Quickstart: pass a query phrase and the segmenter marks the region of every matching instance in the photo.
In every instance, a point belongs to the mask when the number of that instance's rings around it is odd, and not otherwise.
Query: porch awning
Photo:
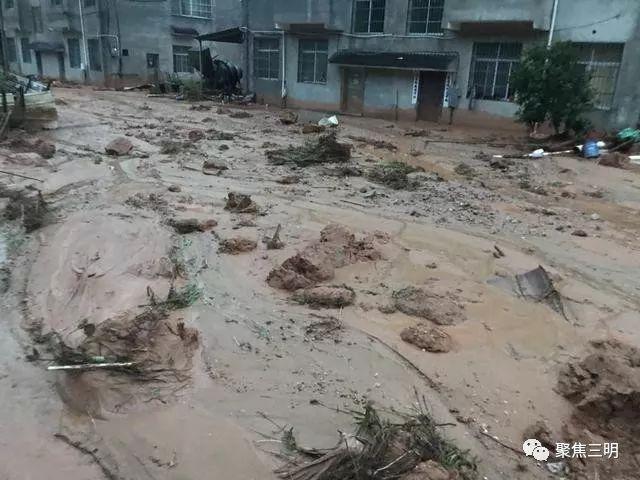
[[[373,52],[349,50],[340,50],[332,55],[329,59],[330,63],[347,66],[398,69],[409,70],[455,71],[450,65],[457,57],[457,53],[451,52]]]
[[[55,42],[34,42],[29,45],[29,49],[36,51],[45,52],[64,52],[65,48],[63,44]]]
[[[188,27],[183,27],[175,26],[171,25],[171,31],[172,35],[183,36],[196,37],[200,34],[199,33],[196,29]]]
[[[310,22],[308,23],[276,23],[276,29],[282,30],[293,35],[328,35],[341,33],[344,30],[329,26],[323,23],[314,23]]]
[[[245,34],[244,30],[238,27],[225,30],[201,35],[197,37],[198,40],[203,41],[210,41],[226,43],[233,43],[240,44],[244,42],[245,38]]]

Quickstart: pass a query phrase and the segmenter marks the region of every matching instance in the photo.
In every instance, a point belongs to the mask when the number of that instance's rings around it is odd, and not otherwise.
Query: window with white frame
[[[212,18],[212,0],[172,0],[172,14],[176,15],[193,17],[208,18]]]
[[[298,82],[305,83],[326,83],[327,79],[328,49],[328,40],[299,40],[299,47],[298,70]]]
[[[192,73],[193,70],[190,64],[189,57],[189,52],[191,48],[187,46],[179,46],[173,45],[173,65],[175,73]]]
[[[280,40],[276,38],[256,38],[254,44],[254,73],[256,78],[270,80],[278,80],[280,67]]]
[[[471,72],[469,87],[474,98],[504,101],[510,101],[514,95],[510,84],[511,76],[520,62],[522,43],[474,43]]]
[[[434,34],[438,35],[443,33],[442,24],[445,0],[410,0],[408,16],[408,30],[409,34]]]
[[[619,44],[603,43],[599,44],[593,43],[577,43],[576,46],[580,64],[584,66],[590,77],[590,83],[594,96],[594,107],[603,110],[607,110],[612,107],[624,46],[623,44]]]
[[[382,33],[384,30],[385,8],[386,0],[355,0],[354,7],[354,20],[353,29],[355,33]]]

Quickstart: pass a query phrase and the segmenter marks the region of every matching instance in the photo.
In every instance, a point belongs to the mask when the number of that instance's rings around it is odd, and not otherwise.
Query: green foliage
[[[581,133],[589,128],[589,121],[583,116],[592,106],[592,94],[589,77],[583,66],[579,64],[575,50],[570,42],[555,43],[549,48],[542,46],[535,46],[525,52],[519,66],[514,73],[511,80],[516,94],[516,101],[519,105],[518,118],[529,125],[550,121],[557,133],[563,129]]]
[[[181,87],[181,91],[183,95],[185,100],[192,101],[198,101],[203,99],[201,82],[198,80],[194,80],[188,79],[183,81]]]

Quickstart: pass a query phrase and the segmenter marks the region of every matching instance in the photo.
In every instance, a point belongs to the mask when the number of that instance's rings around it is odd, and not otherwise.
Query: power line
[[[559,28],[555,28],[555,31],[560,31],[569,30],[588,27],[597,25],[605,23],[615,19],[619,19],[624,13],[620,12],[615,15],[601,20],[585,24],[570,26]]]

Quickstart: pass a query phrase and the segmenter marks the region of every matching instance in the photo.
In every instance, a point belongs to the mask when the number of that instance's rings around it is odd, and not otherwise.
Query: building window
[[[299,47],[298,70],[298,82],[307,83],[326,83],[327,79],[328,47],[328,40],[299,40]]]
[[[256,78],[271,80],[279,80],[280,60],[279,39],[265,38],[255,39],[254,54],[254,71]]]
[[[586,71],[590,76],[590,82],[592,90],[594,94],[594,107],[603,110],[608,110],[612,107],[624,46],[623,44],[606,44],[578,43],[576,46],[580,64],[584,66]]]
[[[84,7],[94,7],[96,4],[96,0],[83,0],[84,4]]]
[[[42,10],[40,6],[31,7],[33,26],[34,32],[42,33],[43,29]]]
[[[81,60],[80,43],[79,39],[75,38],[69,38],[67,41],[68,46],[69,62],[69,68],[81,68]]]
[[[8,62],[12,63],[17,61],[16,43],[15,38],[10,37],[6,37],[7,54],[7,58]]]
[[[4,6],[5,4],[5,9],[10,9],[14,7],[15,5],[14,0],[5,0]]]
[[[504,101],[510,101],[513,95],[510,81],[512,73],[519,63],[523,45],[519,43],[474,43],[470,83],[471,93],[475,98]]]
[[[443,34],[442,23],[444,7],[444,0],[410,0],[408,20],[408,30],[410,34]]]
[[[359,33],[380,33],[384,31],[385,5],[385,0],[355,0],[354,13],[354,32]]]
[[[21,39],[21,45],[22,59],[23,63],[27,63],[28,64],[32,62],[31,57],[31,52],[29,38],[24,37],[22,38]]]
[[[89,61],[89,68],[94,71],[102,71],[102,68],[100,54],[100,44],[98,39],[88,39],[87,42]]]
[[[189,52],[191,49],[191,47],[185,46],[177,46],[173,45],[173,65],[175,73],[192,73],[192,69],[189,61]]]
[[[193,17],[210,18],[212,17],[212,11],[211,0],[172,0],[172,14],[177,15]]]
[[[50,0],[51,4],[51,6],[62,6],[63,1],[61,0]]]

